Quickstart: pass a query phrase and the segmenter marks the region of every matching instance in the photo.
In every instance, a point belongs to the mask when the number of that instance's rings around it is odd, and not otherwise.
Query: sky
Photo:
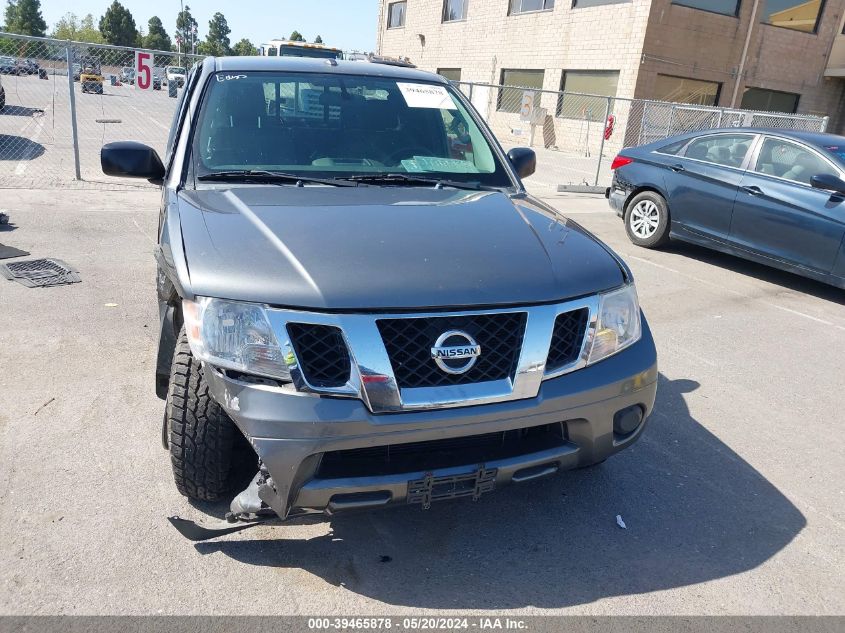
[[[274,39],[286,39],[293,30],[297,30],[310,42],[319,34],[325,44],[348,50],[372,51],[375,47],[378,13],[378,0],[272,0],[261,2],[254,0],[193,0],[185,0],[199,25],[200,38],[204,38],[210,17],[218,11],[224,14],[232,31],[230,35],[233,44],[245,36],[256,45]],[[138,27],[146,29],[147,21],[154,15],[159,16],[169,34],[173,37],[176,17],[180,9],[179,0],[120,0],[123,5],[130,10]],[[112,0],[79,0],[69,3],[64,0],[41,0],[43,16],[48,25],[48,34],[63,15],[71,10],[81,17],[91,12],[97,23]]]

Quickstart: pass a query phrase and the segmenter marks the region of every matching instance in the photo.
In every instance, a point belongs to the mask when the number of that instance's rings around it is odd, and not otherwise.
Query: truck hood
[[[259,185],[179,192],[178,206],[190,291],[196,295],[235,299],[291,307],[336,310],[404,309],[532,304],[578,297],[619,286],[626,279],[620,263],[608,248],[577,225],[530,197],[515,197],[501,192],[405,187],[343,187]]]

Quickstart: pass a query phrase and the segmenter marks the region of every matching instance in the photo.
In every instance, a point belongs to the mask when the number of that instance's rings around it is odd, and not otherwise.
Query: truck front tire
[[[172,362],[165,414],[169,448],[175,483],[181,494],[192,499],[204,501],[214,501],[231,489],[232,466],[236,445],[243,437],[233,422],[211,396],[203,374],[201,363],[193,357],[183,328],[179,334]]]

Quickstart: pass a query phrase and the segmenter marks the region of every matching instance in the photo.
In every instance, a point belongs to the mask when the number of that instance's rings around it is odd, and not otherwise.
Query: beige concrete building
[[[622,97],[831,116],[829,131],[842,131],[845,100],[845,36],[843,32],[843,0],[380,0],[378,52],[390,56],[406,56],[423,69],[438,71],[452,79]],[[583,119],[590,102],[543,96],[543,104],[557,129],[560,119]],[[514,103],[499,96],[494,106],[497,111],[513,111]]]

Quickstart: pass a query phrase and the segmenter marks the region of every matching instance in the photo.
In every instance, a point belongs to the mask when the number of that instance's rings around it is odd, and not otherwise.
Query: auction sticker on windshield
[[[458,109],[445,87],[434,85],[414,83],[397,82],[397,85],[409,107],[420,108],[449,109]]]

